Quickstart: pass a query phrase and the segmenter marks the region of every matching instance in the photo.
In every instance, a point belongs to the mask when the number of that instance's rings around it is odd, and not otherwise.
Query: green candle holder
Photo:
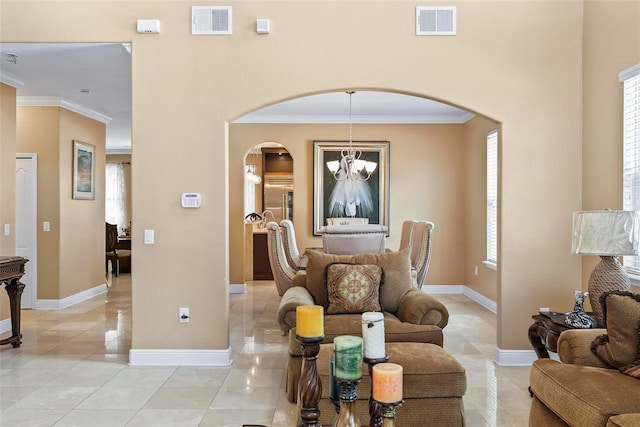
[[[320,344],[323,340],[325,336],[313,337],[302,337],[296,334],[296,339],[301,345],[301,351],[304,359],[303,366],[298,388],[299,392],[298,400],[301,404],[300,411],[301,422],[300,427],[322,427],[319,423],[319,418],[320,414],[319,403],[322,392],[322,386],[318,372],[316,362],[320,348]]]

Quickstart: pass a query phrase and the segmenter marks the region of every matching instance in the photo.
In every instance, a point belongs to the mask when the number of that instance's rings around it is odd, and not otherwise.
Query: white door
[[[37,291],[37,166],[37,154],[16,154],[16,221],[15,228],[16,256],[26,257],[29,261],[25,267],[25,274],[20,281],[25,284],[21,302],[21,308],[36,309]]]

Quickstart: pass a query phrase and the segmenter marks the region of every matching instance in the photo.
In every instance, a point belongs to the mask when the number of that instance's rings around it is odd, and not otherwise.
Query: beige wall
[[[623,84],[619,82],[618,76],[621,71],[640,63],[640,1],[594,2],[590,1],[585,4],[584,12],[585,26],[583,44],[584,50],[582,131],[583,135],[582,160],[583,194],[583,209],[622,209],[622,126]],[[586,290],[589,277],[599,258],[591,256],[582,256],[582,288]]]
[[[638,15],[636,2],[605,2],[594,5],[577,1],[527,2],[449,2],[458,7],[458,35],[454,37],[418,37],[414,35],[415,6],[424,2],[233,1],[234,35],[222,37],[190,36],[190,3],[170,1],[138,2],[99,1],[89,2],[3,0],[0,6],[0,41],[44,42],[49,41],[132,41],[133,145],[133,190],[136,195],[133,202],[135,267],[133,274],[133,349],[225,349],[229,347],[228,294],[230,240],[242,240],[228,231],[229,221],[242,218],[229,208],[230,184],[238,178],[229,172],[228,122],[261,106],[303,95],[326,91],[381,89],[432,97],[478,112],[502,124],[499,263],[498,280],[498,347],[502,349],[530,349],[526,334],[532,312],[552,301],[558,307],[571,307],[572,290],[581,285],[581,261],[569,253],[571,212],[582,207],[583,35],[595,34],[602,24],[590,18],[583,27],[583,10],[595,7],[606,9],[605,26],[636,17],[625,31],[634,40],[622,42],[621,49],[631,62],[637,55]],[[158,18],[162,24],[161,35],[135,34],[136,18]],[[181,209],[178,198],[183,191],[201,191],[204,207],[194,210]],[[273,34],[259,37],[253,29],[257,16],[272,19]],[[190,306],[192,319],[188,325],[178,324],[178,307]],[[156,230],[156,245],[142,245],[142,229]],[[606,77],[588,78],[583,83],[596,89]],[[616,137],[617,133],[611,130],[594,145]],[[366,8],[367,20],[358,19]]]
[[[465,231],[462,226],[464,215],[465,142],[463,125],[358,125],[353,126],[354,140],[377,141],[390,141],[389,236],[385,245],[391,249],[399,247],[402,222],[407,219],[431,220],[435,224],[432,261],[425,283],[443,285],[459,285],[464,283],[464,261]],[[344,125],[285,125],[231,124],[230,129],[229,157],[230,171],[230,236],[241,235],[244,229],[243,212],[243,163],[246,152],[252,147],[262,142],[271,141],[283,144],[293,157],[295,190],[294,203],[294,221],[299,249],[322,246],[321,238],[313,235],[313,140],[343,141],[348,138],[348,128]],[[243,241],[239,239],[230,239],[230,283],[244,283],[243,266]]]
[[[105,125],[59,107],[18,107],[17,122],[17,151],[38,154],[38,275],[38,287],[37,298],[58,300],[78,293],[104,283],[104,193]],[[72,200],[73,143],[74,139],[94,145],[96,149],[96,200]],[[50,222],[50,232],[45,232],[40,225],[45,221]]]
[[[485,266],[487,241],[486,236],[487,222],[486,185],[487,181],[486,166],[486,142],[488,132],[499,128],[496,123],[481,116],[477,116],[465,124],[465,149],[466,153],[464,169],[465,182],[464,231],[464,283],[476,292],[493,301],[498,301],[497,288],[497,272]]]
[[[12,87],[0,83],[0,199],[3,203],[0,203],[0,255],[5,256],[15,255],[15,203],[7,203],[7,201],[15,200],[16,181],[15,177],[16,131],[16,90]],[[8,297],[5,291],[0,288],[0,320],[10,317]],[[12,232],[9,236],[4,236],[4,224],[9,224]]]

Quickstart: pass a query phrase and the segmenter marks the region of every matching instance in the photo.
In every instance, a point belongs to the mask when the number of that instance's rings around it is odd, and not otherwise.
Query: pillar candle
[[[373,399],[381,403],[396,403],[402,401],[403,395],[403,369],[401,365],[390,363],[381,363],[373,366],[372,372],[373,390]]]
[[[385,347],[384,318],[383,313],[379,312],[366,312],[362,314],[362,333],[364,349],[364,357],[370,359],[377,359],[384,358],[386,354]]]
[[[324,334],[323,307],[316,305],[302,305],[297,307],[296,308],[296,334],[301,337],[308,338],[322,337]]]
[[[335,370],[334,374],[337,379],[348,380],[357,380],[362,378],[362,363],[363,359],[362,346],[362,337],[345,335],[334,337]]]

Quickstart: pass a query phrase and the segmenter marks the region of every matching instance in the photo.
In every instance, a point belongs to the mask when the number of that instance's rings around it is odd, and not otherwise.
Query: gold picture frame
[[[72,195],[73,199],[86,200],[95,200],[95,146],[74,139],[73,144],[73,190]]]

